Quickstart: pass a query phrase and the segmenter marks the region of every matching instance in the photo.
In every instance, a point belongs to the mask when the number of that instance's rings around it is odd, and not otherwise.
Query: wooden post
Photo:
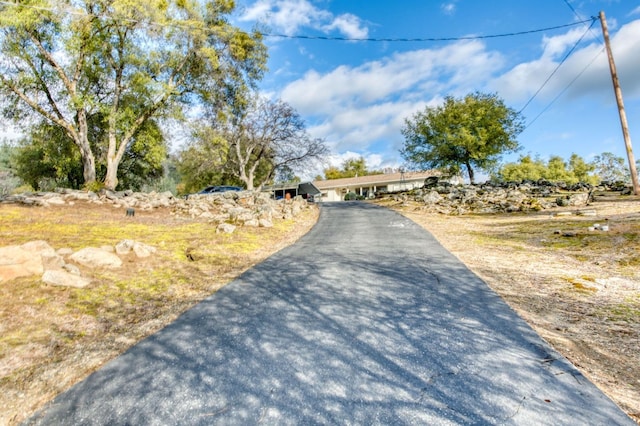
[[[631,173],[631,177],[633,186],[633,191],[635,195],[640,195],[640,184],[638,181],[638,177],[628,126],[623,100],[613,56],[611,50],[607,25],[604,11],[600,11],[599,16],[601,24],[612,78],[622,129],[624,139],[629,163],[629,169]]]

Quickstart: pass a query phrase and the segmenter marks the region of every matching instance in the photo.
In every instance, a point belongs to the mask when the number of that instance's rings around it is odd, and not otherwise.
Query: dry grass
[[[82,270],[83,274],[93,277],[92,285],[84,289],[47,286],[37,277],[22,278],[0,283],[0,424],[17,424],[46,402],[140,340],[168,324],[184,311],[215,291],[245,270],[294,241],[309,230],[317,218],[317,208],[313,207],[294,220],[276,221],[273,228],[240,228],[233,234],[216,234],[214,225],[170,215],[169,211],[137,212],[135,218],[126,218],[122,210],[82,203],[71,206],[47,208],[0,205],[0,246],[11,245],[39,239],[45,240],[56,249],[67,247],[75,250],[89,246],[113,245],[127,237],[156,247],[158,251],[153,257],[141,260],[132,254],[124,258],[124,266],[117,270]]]
[[[484,280],[512,306],[544,338],[573,363],[640,424],[640,199],[636,197],[610,197],[600,197],[587,209],[596,209],[597,216],[553,216],[548,213],[448,216],[425,213],[419,204],[410,202],[400,203],[387,199],[379,202],[399,211],[427,229],[448,249]],[[610,232],[588,230],[596,223],[609,225]]]

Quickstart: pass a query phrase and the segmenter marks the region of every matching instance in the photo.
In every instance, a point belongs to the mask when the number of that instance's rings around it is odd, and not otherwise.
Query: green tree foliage
[[[59,187],[81,188],[84,183],[81,157],[72,140],[64,130],[58,126],[43,122],[33,127],[29,136],[22,140],[14,158],[16,173],[21,179],[37,190],[48,190]],[[154,120],[147,120],[134,137],[126,150],[121,163],[120,174],[120,183],[123,188],[139,190],[148,182],[161,178],[163,171],[163,163],[167,156],[167,148],[162,132]],[[96,153],[96,167],[98,177],[105,176],[107,168],[107,154],[105,141],[107,137],[106,124],[101,113],[88,117],[88,132],[92,141],[92,152]]]
[[[17,149],[14,145],[7,140],[0,142],[0,195],[5,195],[10,193],[22,183],[15,173],[15,162],[14,160]]]
[[[596,167],[586,162],[581,157],[574,153],[567,162],[558,156],[552,156],[546,163],[538,157],[534,159],[529,155],[523,156],[515,163],[507,163],[500,168],[497,173],[493,175],[494,179],[504,181],[521,181],[526,180],[537,181],[542,179],[554,182],[564,182],[570,184],[581,182],[595,184],[597,183],[598,179],[593,173]]]
[[[4,2],[0,5],[0,91],[6,102],[5,115],[17,122],[25,122],[24,118],[39,117],[60,128],[74,144],[82,161],[84,182],[89,183],[96,180],[96,148],[105,152],[106,165],[104,185],[114,190],[118,183],[118,169],[130,147],[145,124],[153,117],[158,120],[167,115],[180,116],[181,106],[198,99],[210,105],[220,106],[230,102],[236,102],[265,71],[266,49],[258,32],[250,34],[231,25],[227,20],[236,5],[231,0],[186,1],[182,0],[148,0],[143,2],[128,0],[26,0],[18,3]],[[89,118],[100,113],[105,119],[107,139],[98,143],[90,138]]]
[[[610,152],[605,152],[599,155],[598,155],[591,161],[591,165],[595,168],[596,173],[601,181],[616,182],[630,182],[630,173],[624,158],[616,156]]]
[[[301,182],[301,178],[296,175],[295,171],[288,166],[285,165],[276,171],[275,183],[284,184],[296,184]]]
[[[577,154],[573,153],[569,160],[569,169],[579,182],[591,183],[593,184],[597,183],[597,177],[593,174],[595,170],[595,166],[589,163],[586,163],[584,159]]]
[[[539,158],[533,159],[530,155],[520,156],[518,163],[508,163],[502,166],[494,176],[495,180],[508,181],[515,181],[532,180],[536,181],[544,178],[546,171],[546,164]]]
[[[229,154],[229,144],[215,129],[201,122],[193,126],[191,142],[178,153],[177,168],[181,180],[180,193],[191,193],[210,185],[219,185],[231,183],[225,181],[226,167]]]
[[[474,183],[476,169],[491,171],[496,165],[500,157],[505,153],[516,151],[519,147],[516,137],[523,129],[523,120],[520,114],[505,105],[503,101],[494,94],[485,94],[477,92],[458,99],[450,96],[446,97],[442,105],[435,107],[428,107],[405,120],[405,125],[402,131],[405,141],[401,153],[404,159],[414,167],[422,169],[442,169],[458,175],[464,167],[471,182]]]
[[[331,166],[324,169],[325,178],[329,180],[336,179],[377,174],[382,172],[378,170],[369,170],[366,164],[366,160],[362,157],[355,159],[348,159],[343,162],[341,168]]]

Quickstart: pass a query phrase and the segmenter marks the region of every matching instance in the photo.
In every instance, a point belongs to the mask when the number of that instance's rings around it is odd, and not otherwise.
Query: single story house
[[[342,201],[350,191],[366,198],[373,198],[376,192],[392,192],[415,189],[423,186],[426,178],[434,176],[440,176],[441,172],[434,170],[423,172],[401,172],[385,174],[370,175],[350,178],[334,179],[330,180],[314,181],[313,185],[321,191],[322,195],[322,201]]]

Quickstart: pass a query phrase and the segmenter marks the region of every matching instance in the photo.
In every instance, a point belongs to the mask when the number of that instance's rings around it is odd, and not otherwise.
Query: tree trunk
[[[80,149],[83,166],[83,176],[85,185],[90,184],[96,181],[96,176],[95,159],[91,151],[87,146],[86,150],[84,147]]]
[[[78,110],[76,115],[77,133],[72,131],[72,126],[67,127],[68,134],[73,138],[80,151],[83,168],[84,185],[90,184],[96,181],[96,175],[95,158],[90,146],[88,138],[88,125],[85,110]]]
[[[117,177],[119,162],[115,158],[109,157],[107,159],[107,168],[104,183],[105,188],[109,190],[115,190],[118,184],[118,177]]]
[[[475,180],[473,168],[472,168],[470,163],[467,163],[465,164],[467,169],[470,182],[471,185],[475,184]]]

